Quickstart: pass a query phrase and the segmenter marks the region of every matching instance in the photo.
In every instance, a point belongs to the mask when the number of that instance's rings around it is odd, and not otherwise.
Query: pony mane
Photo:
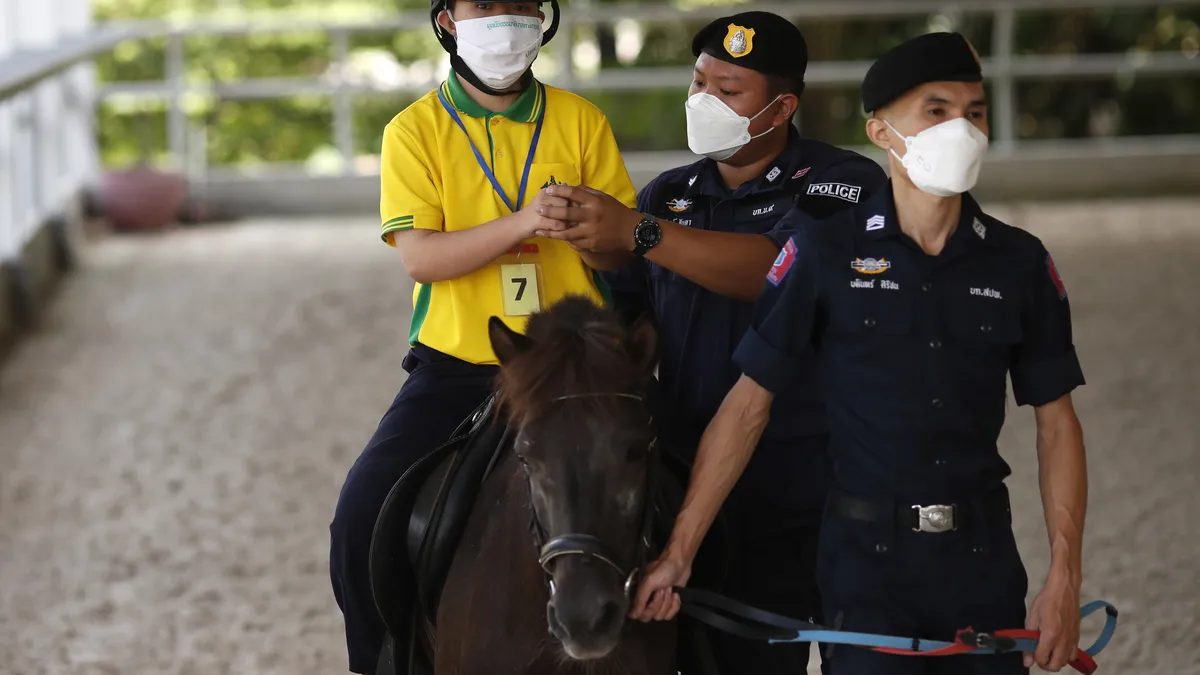
[[[505,411],[519,425],[546,415],[557,397],[574,394],[605,393],[635,393],[643,378],[639,368],[629,354],[625,327],[615,311],[598,306],[586,297],[572,296],[560,300],[549,309],[531,316],[524,333],[533,343],[533,347],[502,365],[496,379],[498,409]],[[592,399],[594,405],[602,405],[606,397]]]

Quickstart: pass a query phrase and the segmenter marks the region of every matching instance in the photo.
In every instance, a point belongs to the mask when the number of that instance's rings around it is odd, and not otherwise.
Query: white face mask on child
[[[485,85],[499,91],[505,90],[520,79],[538,56],[542,42],[542,21],[537,17],[510,15],[500,15],[456,21],[450,16],[456,30],[457,55]]]

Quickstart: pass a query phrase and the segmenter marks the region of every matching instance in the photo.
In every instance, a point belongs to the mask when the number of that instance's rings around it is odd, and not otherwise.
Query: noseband
[[[555,591],[550,565],[556,559],[572,555],[583,556],[600,561],[615,570],[619,576],[625,579],[623,591],[628,598],[635,587],[640,570],[644,563],[651,545],[651,534],[653,510],[653,490],[655,486],[657,457],[657,438],[650,445],[647,455],[647,470],[643,509],[643,521],[633,560],[622,562],[618,549],[592,535],[571,533],[565,534],[546,541],[546,534],[531,503],[531,529],[539,554],[539,564],[548,576],[548,583],[552,596]],[[632,399],[644,403],[644,397],[632,394],[599,392],[566,395],[553,398],[553,402],[596,397],[616,397]],[[532,498],[532,483],[530,487]]]

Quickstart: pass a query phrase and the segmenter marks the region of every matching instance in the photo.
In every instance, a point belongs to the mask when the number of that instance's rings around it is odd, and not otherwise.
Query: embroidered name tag
[[[982,288],[970,287],[970,294],[973,296],[978,296],[996,299],[1002,299],[1002,296],[1000,292],[991,288]]]

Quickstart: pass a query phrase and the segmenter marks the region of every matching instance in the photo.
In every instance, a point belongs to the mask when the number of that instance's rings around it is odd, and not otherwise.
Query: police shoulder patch
[[[1063,283],[1058,273],[1054,262],[1050,253],[1048,251],[1045,258],[1045,264],[1049,275],[1056,289],[1060,300],[1067,298],[1067,292]]]
[[[861,187],[839,183],[815,183],[808,186],[807,195],[814,195],[839,198],[852,203],[858,203],[861,195]]]
[[[797,249],[793,239],[789,238],[781,250],[767,276],[768,281],[777,286],[781,283],[796,258]]]

